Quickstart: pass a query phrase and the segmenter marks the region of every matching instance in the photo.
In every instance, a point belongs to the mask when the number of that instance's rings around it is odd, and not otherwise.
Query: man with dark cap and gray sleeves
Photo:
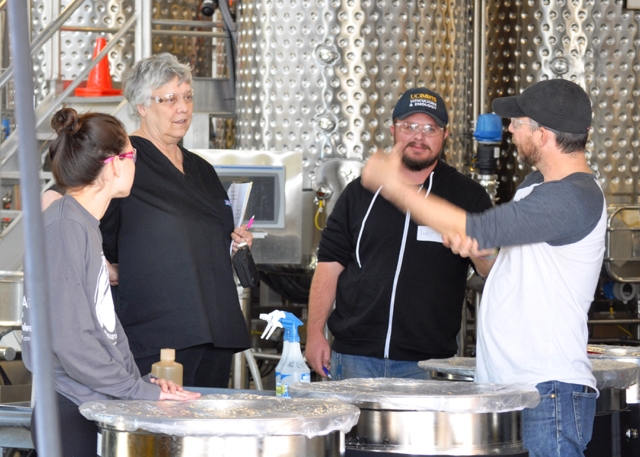
[[[420,360],[452,357],[457,351],[456,336],[460,329],[469,259],[461,257],[442,245],[441,236],[426,225],[418,225],[374,191],[370,192],[356,179],[345,188],[330,215],[318,249],[318,263],[311,286],[307,329],[306,358],[318,375],[325,376],[330,368],[333,379],[372,377],[402,377],[425,378],[426,372],[417,366]],[[414,88],[406,91],[395,106],[391,130],[400,167],[398,177],[417,193],[419,189],[446,199],[470,212],[480,212],[491,207],[490,197],[481,186],[449,166],[440,158],[447,133],[448,114],[442,98],[426,88]],[[487,260],[472,258],[478,272],[482,274]],[[331,348],[323,332],[327,322],[334,338]]]
[[[381,194],[400,208],[411,212],[412,219],[440,231],[445,243],[462,256],[480,256],[500,248],[487,279],[478,317],[479,332],[477,344],[476,381],[486,383],[526,383],[537,387],[542,401],[536,408],[523,410],[524,442],[532,457],[566,457],[581,456],[591,438],[596,402],[596,383],[587,354],[587,313],[592,302],[603,260],[606,223],[606,204],[604,195],[585,158],[585,148],[592,117],[591,103],[585,91],[576,84],[566,80],[555,79],[536,83],[516,96],[500,98],[493,101],[493,111],[502,117],[511,118],[509,129],[520,161],[538,169],[526,177],[511,202],[479,214],[471,214],[434,196],[426,197],[399,181],[399,165],[393,153],[388,156],[378,153],[372,157],[363,172],[362,184],[369,189],[382,188]]]

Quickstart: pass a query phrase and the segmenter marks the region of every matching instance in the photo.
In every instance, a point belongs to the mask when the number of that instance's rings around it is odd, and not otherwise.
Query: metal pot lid
[[[638,347],[603,345],[588,345],[587,350],[590,358],[597,358],[601,357],[606,358],[627,358],[640,359],[640,348]]]
[[[601,358],[597,355],[591,359],[593,376],[596,377],[597,389],[606,389],[610,388],[621,389],[625,389],[632,385],[637,383],[640,378],[640,367],[632,362],[631,360],[623,361],[618,357],[610,358],[610,356],[604,356]],[[475,358],[463,357],[453,357],[446,359],[434,359],[418,362],[419,367],[427,371],[473,378],[475,374]]]
[[[475,358],[469,357],[451,357],[453,358],[441,359],[431,359],[418,362],[418,366],[425,371],[463,376],[473,378],[475,375],[475,369],[476,365]]]
[[[114,400],[83,403],[79,411],[88,419],[118,430],[131,432],[138,430],[176,436],[280,436],[303,435],[309,438],[328,434],[337,430],[347,434],[357,422],[361,411],[353,405],[332,399],[300,399],[265,397],[257,395],[239,394],[237,395],[208,395],[193,401],[122,401]]]
[[[327,399],[333,398],[350,403],[364,409],[423,411],[437,411],[455,413],[491,413],[521,410],[527,407],[534,408],[539,402],[539,394],[534,386],[523,384],[504,385],[500,384],[486,384],[466,382],[450,382],[387,378],[363,378],[338,381],[293,384],[289,388],[292,397],[319,398]]]

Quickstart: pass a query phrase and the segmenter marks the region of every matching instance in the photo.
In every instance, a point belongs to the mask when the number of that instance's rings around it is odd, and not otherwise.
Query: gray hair
[[[174,55],[165,52],[141,60],[134,65],[123,77],[122,81],[125,97],[134,109],[133,111],[138,114],[135,108],[139,105],[149,106],[152,91],[170,82],[177,77],[179,78],[179,84],[186,83],[191,85],[192,81],[191,69],[189,65],[180,63]]]

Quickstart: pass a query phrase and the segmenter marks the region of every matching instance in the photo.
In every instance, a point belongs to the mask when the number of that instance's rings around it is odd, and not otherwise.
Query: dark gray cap
[[[592,115],[591,103],[587,94],[580,86],[570,81],[562,79],[553,79],[539,82],[529,87],[517,96],[504,97],[493,100],[492,109],[498,115],[505,118],[511,118],[528,117],[541,125],[560,132],[573,133],[586,133],[591,125]]]

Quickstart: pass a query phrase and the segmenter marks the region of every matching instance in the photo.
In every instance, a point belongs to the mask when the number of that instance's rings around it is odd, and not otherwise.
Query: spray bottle
[[[285,313],[287,317],[280,319],[285,331],[284,336],[285,345],[289,341],[289,346],[287,354],[283,350],[283,365],[280,371],[280,379],[276,378],[276,397],[290,397],[288,390],[289,385],[299,382],[310,382],[310,370],[306,364],[302,355],[300,345],[300,338],[298,332],[298,327],[303,324],[296,316],[286,311]]]
[[[271,335],[276,327],[280,327],[284,328],[284,343],[282,356],[276,368],[276,397],[290,397],[288,390],[289,385],[298,382],[310,382],[310,370],[306,364],[302,355],[300,347],[300,340],[298,332],[298,327],[303,324],[296,316],[288,312],[275,311],[267,315],[261,313],[260,318],[268,321],[268,325],[262,336],[268,335],[267,338]]]

